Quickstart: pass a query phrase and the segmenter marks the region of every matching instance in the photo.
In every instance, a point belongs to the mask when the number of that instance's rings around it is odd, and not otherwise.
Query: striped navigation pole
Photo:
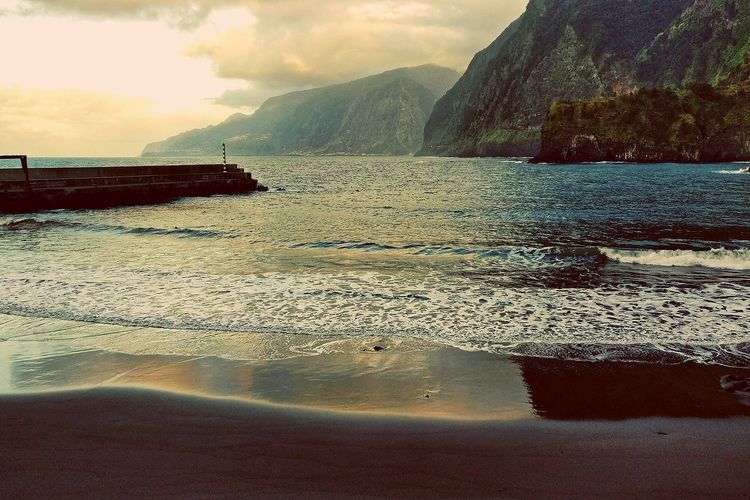
[[[226,148],[225,143],[222,143],[223,159],[223,165],[226,166]]]

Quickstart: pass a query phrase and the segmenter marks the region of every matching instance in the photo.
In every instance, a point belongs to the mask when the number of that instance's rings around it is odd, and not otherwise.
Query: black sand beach
[[[747,369],[693,363],[659,364],[605,361],[577,361],[465,351],[433,343],[402,343],[393,338],[365,339],[316,344],[303,336],[244,336],[258,344],[246,346],[245,355],[287,352],[288,358],[239,360],[218,357],[127,353],[90,348],[87,338],[109,330],[113,338],[138,336],[138,330],[79,323],[6,317],[6,340],[0,342],[4,370],[0,374],[0,496],[4,498],[37,497],[453,497],[565,498],[572,497],[746,498],[750,493],[750,407],[746,391]],[[164,338],[180,338],[182,333],[165,331]],[[317,354],[300,347],[317,347]]]
[[[227,0],[0,0],[0,40],[5,40],[6,72],[0,79],[0,257],[0,498],[309,498],[750,499],[750,173],[750,55],[750,0],[523,0],[319,2]]]
[[[196,497],[475,497],[479,496],[542,498],[579,497],[746,498],[750,491],[746,473],[750,464],[750,420],[744,418],[702,420],[653,418],[614,422],[562,422],[536,419],[507,422],[471,422],[308,411],[231,401],[204,399],[160,392],[129,389],[99,389],[2,398],[0,410],[3,425],[0,431],[2,491],[5,498],[74,496],[79,497],[187,496]]]

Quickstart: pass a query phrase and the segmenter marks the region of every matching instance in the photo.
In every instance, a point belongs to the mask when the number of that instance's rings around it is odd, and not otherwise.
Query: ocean
[[[179,329],[180,352],[240,359],[249,333],[305,335],[327,339],[329,349],[337,340],[380,337],[445,344],[467,350],[569,359],[679,363],[687,361],[736,367],[750,367],[750,175],[740,173],[744,165],[632,165],[626,164],[532,165],[521,159],[398,158],[374,157],[230,157],[271,189],[268,193],[183,199],[162,205],[0,216],[0,314],[143,328],[133,343],[149,342],[152,351],[174,354],[164,337]],[[216,162],[216,158],[31,158],[31,166],[89,166]],[[104,334],[87,339],[89,349],[109,349],[114,337]],[[118,344],[127,345],[132,329],[118,333]],[[222,332],[222,342],[207,342],[213,332]]]

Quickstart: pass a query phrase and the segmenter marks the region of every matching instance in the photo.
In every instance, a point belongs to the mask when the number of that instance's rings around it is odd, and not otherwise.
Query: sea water
[[[692,361],[750,367],[750,174],[740,174],[743,165],[630,165],[624,164],[532,165],[521,159],[393,158],[373,157],[230,157],[271,189],[268,193],[184,199],[162,205],[0,216],[0,314],[149,328],[148,333],[171,328],[189,332],[180,336],[180,352],[206,354],[205,332],[236,332],[217,356],[243,352],[243,333],[297,334],[346,339],[377,336],[434,341],[466,349],[579,359],[613,359],[662,362]],[[31,167],[217,162],[215,158],[143,159],[49,158],[31,160]],[[105,334],[90,340],[91,346],[106,349],[111,339]],[[142,332],[132,342],[144,342]]]

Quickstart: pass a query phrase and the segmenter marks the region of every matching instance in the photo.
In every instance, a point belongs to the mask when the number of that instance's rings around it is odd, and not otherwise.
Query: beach
[[[0,419],[0,497],[76,497],[473,497],[552,498],[569,497],[748,498],[750,461],[750,294],[750,245],[746,178],[733,173],[737,165],[601,165],[549,167],[512,159],[299,157],[291,158],[239,158],[238,163],[270,186],[268,194],[184,199],[163,205],[9,215],[0,219]],[[43,159],[44,166],[104,166],[112,159]],[[154,159],[122,159],[125,165]]]
[[[0,0],[0,33],[6,70],[0,77],[0,494],[0,498],[280,498],[750,499],[750,0],[263,1],[259,0]]]
[[[478,422],[324,412],[195,397],[136,389],[96,389],[3,398],[0,407],[3,424],[0,432],[2,487],[4,497],[122,497],[145,496],[236,497],[469,497],[548,498],[575,497],[746,498],[750,491],[745,475],[750,463],[750,422],[746,417],[729,419],[683,419],[653,418],[612,422],[528,420]]]
[[[46,330],[67,332],[68,338],[43,342],[17,339],[0,342],[0,352],[9,367],[0,399],[1,494],[6,497],[93,497],[172,496],[209,497],[505,497],[509,498],[612,497],[700,497],[745,498],[750,492],[745,473],[750,465],[750,399],[746,393],[722,387],[722,380],[746,380],[747,370],[691,363],[671,365],[622,362],[562,361],[558,359],[470,352],[442,345],[403,345],[396,339],[382,338],[346,348],[339,340],[336,350],[276,359],[235,360],[212,356],[133,354],[87,348],[78,344],[89,333],[111,326],[48,321]],[[40,320],[4,317],[7,332],[35,325],[39,336]],[[306,345],[313,339],[274,337],[274,353],[291,345]],[[260,352],[268,352],[270,339],[257,342]],[[164,332],[179,338],[180,332]]]

